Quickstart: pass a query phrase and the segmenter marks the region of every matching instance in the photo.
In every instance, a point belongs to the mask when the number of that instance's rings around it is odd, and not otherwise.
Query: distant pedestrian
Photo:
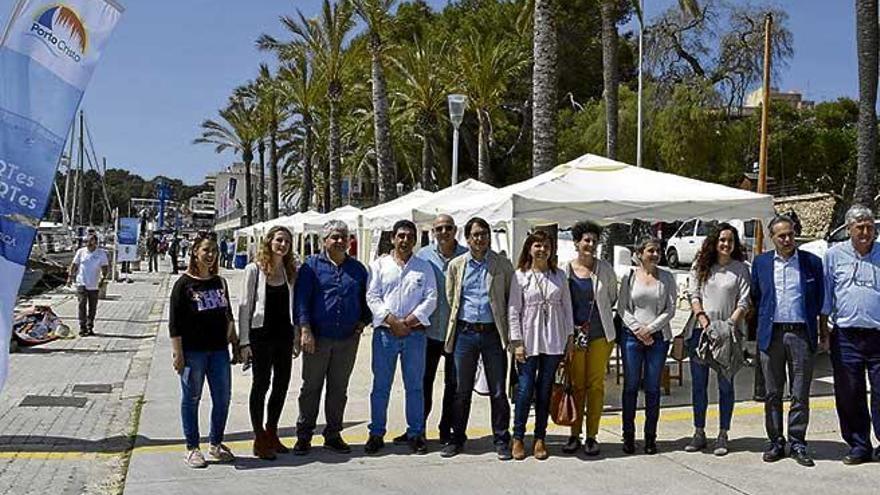
[[[596,456],[601,452],[597,439],[602,412],[604,408],[605,373],[616,338],[612,309],[618,301],[618,282],[612,265],[596,256],[596,252],[603,229],[595,223],[583,221],[575,224],[572,229],[572,236],[578,256],[564,267],[568,287],[571,295],[574,326],[574,344],[568,366],[569,375],[573,386],[576,412],[575,423],[571,426],[569,439],[562,449],[563,453],[570,454],[577,452],[581,444],[580,435],[585,427],[584,453],[589,456]]]
[[[709,347],[729,349],[728,356],[740,354],[744,333],[740,328],[750,304],[750,286],[751,276],[745,262],[744,250],[736,228],[726,223],[720,223],[704,240],[689,276],[688,294],[694,316],[694,324],[687,339],[691,357],[690,362],[692,381],[692,401],[695,431],[692,439],[684,449],[689,452],[698,452],[707,446],[705,428],[708,399],[709,366],[695,357],[703,332],[712,331],[716,338],[705,339]],[[728,436],[734,408],[735,394],[732,377],[716,371],[719,390],[719,431],[714,447],[714,455],[721,456],[728,454]],[[714,330],[710,325],[715,324]]]
[[[181,419],[186,442],[185,464],[193,468],[204,468],[207,464],[199,446],[199,405],[204,384],[207,378],[212,401],[209,442],[209,455],[218,462],[230,462],[234,460],[234,456],[228,447],[222,443],[231,399],[231,366],[229,350],[229,343],[235,336],[229,291],[225,280],[218,275],[218,255],[216,242],[209,238],[199,238],[195,242],[191,253],[187,270],[177,280],[170,296],[169,330],[173,348],[173,367],[180,377],[181,391]]]
[[[148,272],[158,271],[158,263],[159,245],[159,241],[155,233],[152,233],[150,237],[147,240],[148,268]]]
[[[179,270],[178,261],[178,257],[180,249],[180,238],[175,235],[169,245],[169,252],[171,260],[172,268],[172,274],[178,274]]]
[[[821,258],[796,248],[794,221],[786,216],[778,216],[769,223],[768,230],[776,249],[758,256],[754,260],[751,273],[751,296],[753,305],[757,310],[757,345],[765,378],[765,422],[769,443],[763,455],[764,462],[774,462],[785,457],[786,436],[783,427],[783,396],[787,373],[791,396],[791,403],[788,415],[788,436],[791,456],[801,465],[809,467],[815,465],[806,447],[806,435],[809,419],[809,400],[818,335],[818,316],[823,305],[824,291],[824,275]]]
[[[220,267],[227,268],[228,247],[227,238],[223,236],[219,243],[220,261]]]
[[[365,447],[366,454],[375,454],[384,447],[384,436],[386,432],[387,410],[398,357],[401,362],[405,396],[407,434],[412,452],[419,454],[426,454],[423,385],[426,354],[426,342],[425,327],[430,326],[430,317],[437,305],[436,284],[433,269],[429,263],[412,255],[418,231],[411,221],[401,220],[394,225],[392,231],[393,251],[371,263],[367,300],[373,316],[372,366],[373,374],[373,385],[370,398],[371,420],[369,426],[369,437]]]
[[[556,266],[554,241],[545,231],[537,231],[528,235],[523,246],[515,273],[511,280],[509,303],[510,340],[516,362],[518,383],[514,414],[512,455],[515,460],[523,460],[526,456],[524,438],[531,405],[535,403],[535,416],[533,454],[537,460],[545,460],[549,455],[545,441],[553,382],[558,367],[571,343],[574,326],[571,297],[565,273]]]
[[[450,306],[446,298],[446,269],[452,259],[467,252],[467,248],[459,244],[456,240],[457,227],[450,215],[439,215],[434,221],[432,226],[435,242],[419,251],[416,256],[429,262],[433,266],[438,297],[437,307],[431,316],[431,323],[427,330],[426,366],[423,390],[424,394],[424,415],[427,421],[433,405],[433,386],[441,358],[444,362],[444,384],[442,398],[440,419],[438,427],[441,444],[448,444],[452,438],[453,407],[456,390],[456,369],[452,354],[444,351],[449,321],[455,318],[450,315]],[[394,439],[395,443],[406,444],[407,438],[405,433]]]
[[[476,217],[469,220],[464,227],[469,250],[448,263],[445,296],[449,303],[449,321],[445,345],[446,352],[453,353],[456,387],[452,418],[452,439],[441,451],[441,457],[452,457],[459,454],[464,448],[478,366],[481,358],[489,392],[492,436],[496,457],[501,461],[511,460],[510,435],[510,404],[507,393],[509,327],[508,314],[509,292],[514,269],[510,261],[491,250],[491,228],[484,219]]]
[[[180,256],[181,258],[186,259],[189,248],[191,244],[187,236],[183,236],[180,240],[179,244]]]
[[[80,328],[79,335],[84,336],[94,335],[94,326],[100,286],[107,281],[109,274],[109,262],[108,257],[104,249],[98,247],[98,239],[96,234],[88,234],[86,246],[78,249],[74,256],[70,267],[67,281],[68,285],[75,284],[78,298],[78,315]]]
[[[281,443],[278,434],[278,427],[290,380],[294,350],[295,328],[294,286],[296,278],[296,263],[291,249],[292,235],[286,227],[276,226],[271,228],[261,242],[254,261],[246,266],[242,284],[239,312],[239,341],[242,348],[242,359],[245,363],[251,357],[253,364],[253,378],[249,398],[249,408],[254,437],[253,454],[262,459],[274,459],[277,453],[288,453],[289,449]],[[266,398],[271,383],[267,408]],[[264,424],[264,411],[267,412]]]
[[[296,288],[297,316],[301,328],[303,356],[302,369],[302,386],[299,397],[299,416],[296,427],[297,439],[293,452],[299,455],[306,454],[310,448],[321,401],[322,389],[326,389],[324,400],[325,425],[323,429],[324,447],[340,453],[350,453],[351,449],[341,436],[350,376],[353,371],[362,332],[366,325],[370,324],[372,316],[366,302],[368,273],[365,267],[347,253],[349,238],[348,228],[344,222],[333,220],[323,225],[324,251],[308,258],[299,269]]]
[[[227,251],[228,249],[226,261],[227,265],[226,268],[233,268],[234,259],[235,255],[235,248],[236,246],[234,241],[230,239],[227,245]]]
[[[880,440],[880,245],[876,242],[875,219],[870,209],[860,205],[853,205],[846,214],[846,221],[851,241],[837,244],[828,250],[825,256],[825,293],[823,309],[822,334],[823,348],[828,345],[827,317],[832,319],[833,329],[830,333],[830,346],[833,369],[835,401],[842,436],[851,449],[842,462],[847,465],[860,464],[880,455],[880,448],[873,450],[870,436],[872,422],[875,436]],[[867,402],[866,371],[870,384],[870,409]]]
[[[623,451],[628,454],[635,453],[635,419],[639,389],[644,388],[645,403],[644,452],[649,455],[657,453],[656,435],[660,412],[661,380],[672,335],[670,323],[676,312],[677,288],[674,276],[669,272],[658,267],[662,250],[662,242],[656,238],[650,237],[641,241],[635,250],[639,265],[622,281],[618,302],[624,325],[621,336],[624,373],[624,383],[622,396],[623,422]]]

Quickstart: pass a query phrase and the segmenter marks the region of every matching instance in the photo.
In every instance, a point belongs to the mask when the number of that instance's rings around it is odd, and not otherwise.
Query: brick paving
[[[157,330],[161,327],[162,312],[168,293],[168,275],[139,272],[133,275],[134,283],[111,283],[107,299],[99,302],[95,330],[98,336],[56,341],[36,347],[22,349],[11,355],[9,378],[0,399],[0,494],[88,494],[120,493],[125,476],[127,458],[136,432],[135,415],[142,400]],[[39,304],[48,304],[71,328],[78,330],[76,297],[72,290],[63,288],[27,301]],[[28,395],[41,395],[86,398],[85,407],[23,407],[19,404]],[[111,393],[75,393],[73,389],[76,384],[110,384]]]

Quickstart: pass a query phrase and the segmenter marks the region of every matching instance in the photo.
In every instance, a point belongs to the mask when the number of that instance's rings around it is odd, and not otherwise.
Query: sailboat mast
[[[76,122],[74,118],[74,122],[68,140],[68,145],[67,163],[65,173],[65,178],[64,195],[62,207],[63,211],[63,216],[65,227],[70,228],[72,225],[72,199],[70,193],[71,182],[74,139],[76,127]]]
[[[77,183],[77,195],[79,203],[79,225],[86,225],[86,216],[85,187],[84,164],[84,112],[80,109],[80,123],[79,146],[79,157]]]

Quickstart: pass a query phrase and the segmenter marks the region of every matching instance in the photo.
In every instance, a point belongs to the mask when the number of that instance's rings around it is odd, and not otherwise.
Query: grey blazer
[[[241,345],[249,345],[250,329],[262,327],[265,315],[266,285],[267,277],[257,264],[252,262],[245,267],[241,288],[241,295],[238,310],[239,340]],[[288,279],[284,270],[285,282],[288,286],[289,296],[289,306],[291,322],[295,330],[294,347],[297,355],[299,346],[298,338],[299,330],[296,324],[294,290],[295,280]]]

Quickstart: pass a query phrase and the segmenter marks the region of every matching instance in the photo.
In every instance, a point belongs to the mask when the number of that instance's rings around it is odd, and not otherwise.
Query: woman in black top
[[[207,377],[212,401],[209,456],[220,462],[232,462],[235,455],[222,443],[231,395],[231,376],[230,357],[228,349],[230,325],[233,321],[227,284],[218,274],[218,252],[216,243],[212,238],[203,237],[196,240],[191,251],[188,269],[176,282],[171,294],[169,320],[169,327],[173,348],[173,368],[180,375],[181,391],[181,416],[187,451],[185,461],[189,467],[202,468],[208,466],[199,447],[198,409],[204,382]]]
[[[277,431],[290,380],[294,347],[293,289],[296,275],[296,264],[291,250],[292,236],[287,227],[275,226],[270,229],[261,243],[254,261],[245,268],[239,317],[240,322],[239,337],[242,347],[242,358],[245,362],[251,357],[253,364],[253,378],[249,401],[250,415],[255,438],[253,449],[254,455],[262,459],[274,459],[276,453],[286,453],[290,450],[280,442]],[[271,389],[267,408],[266,397],[271,382]],[[264,409],[266,414],[264,427]]]

